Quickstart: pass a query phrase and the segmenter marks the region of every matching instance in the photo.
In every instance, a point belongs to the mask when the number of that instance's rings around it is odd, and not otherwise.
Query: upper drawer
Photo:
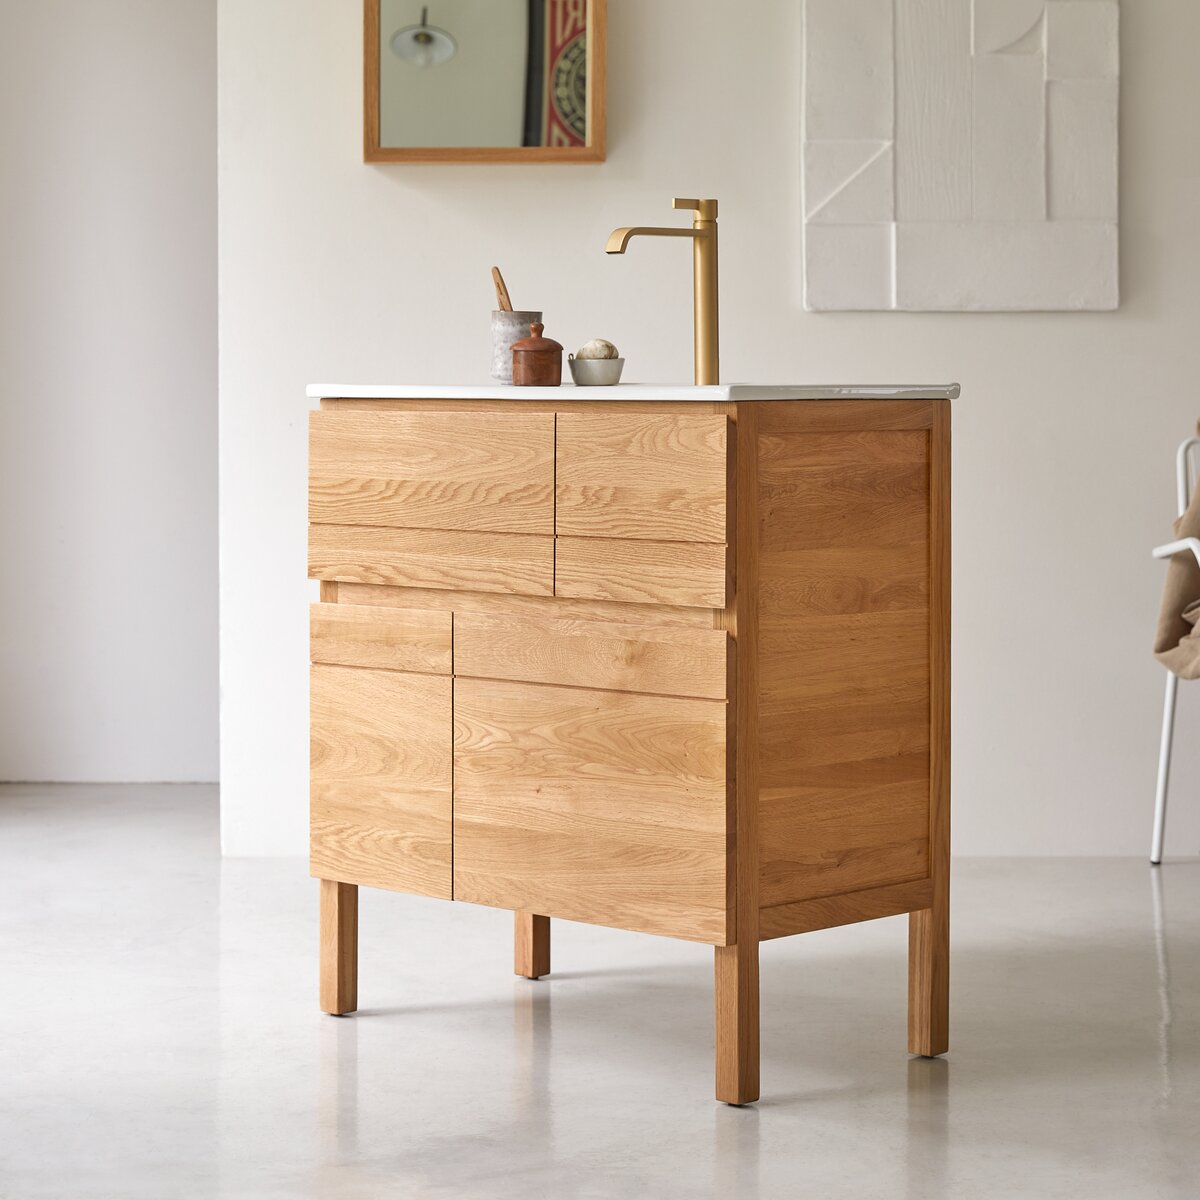
[[[726,539],[727,453],[727,416],[716,414],[679,412],[664,414],[559,413],[557,422],[556,533],[560,535],[672,541],[724,543]]]
[[[315,663],[382,668],[411,672],[449,675],[452,668],[452,617],[449,611],[412,610],[333,603],[317,603],[310,607],[310,629],[311,660]]]
[[[553,413],[314,411],[310,416],[309,477],[309,516],[314,523],[553,534],[554,417]]]

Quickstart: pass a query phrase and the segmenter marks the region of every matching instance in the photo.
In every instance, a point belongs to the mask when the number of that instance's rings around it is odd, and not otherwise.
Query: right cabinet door
[[[726,702],[720,700],[623,693],[587,688],[461,677],[454,682],[454,891],[455,899],[724,945],[732,931],[728,921]]]

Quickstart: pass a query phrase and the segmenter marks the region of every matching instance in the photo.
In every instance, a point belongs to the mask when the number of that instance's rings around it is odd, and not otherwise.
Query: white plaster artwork
[[[1117,160],[1119,48],[1117,0],[806,0],[802,161],[806,308],[813,310],[1111,310],[1118,305]]]

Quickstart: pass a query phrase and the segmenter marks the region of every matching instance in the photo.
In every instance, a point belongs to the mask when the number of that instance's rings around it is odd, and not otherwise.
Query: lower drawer
[[[317,877],[450,899],[452,895],[452,699],[452,679],[448,676],[406,674],[398,671],[316,664],[311,671],[311,873]]]
[[[454,812],[454,895],[459,900],[725,945],[730,938],[726,773],[726,705],[723,701],[629,694],[514,682],[459,678],[455,683]]]
[[[309,577],[323,580],[542,596],[553,595],[554,569],[554,540],[552,536],[448,530],[426,530],[368,526],[312,524],[309,528]]]

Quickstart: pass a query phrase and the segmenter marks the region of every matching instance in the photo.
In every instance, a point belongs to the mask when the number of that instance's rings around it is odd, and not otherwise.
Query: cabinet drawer
[[[314,524],[309,527],[309,576],[324,580],[545,596],[553,595],[554,563],[554,539],[549,536]]]
[[[317,877],[446,898],[452,898],[451,842],[452,834],[452,680],[449,676],[415,675],[393,671],[318,664],[311,667],[311,873]]]
[[[452,669],[452,620],[450,612],[320,603],[310,606],[310,636],[311,658],[314,663],[381,668],[403,671],[448,675]]]
[[[556,436],[556,531],[559,535],[689,542],[726,542],[727,450],[727,417],[719,414],[681,412],[664,414],[559,413]]]
[[[722,544],[687,543],[560,537],[556,541],[555,595],[569,598],[721,608],[726,604],[727,578],[727,547]]]
[[[458,675],[631,692],[726,699],[729,636],[723,631],[682,627],[660,627],[584,620],[493,617],[459,612],[454,621],[455,670]]]
[[[553,533],[554,414],[327,411],[311,413],[309,456],[309,513],[311,522],[430,529],[513,532],[549,535]]]
[[[456,899],[723,945],[728,941],[726,778],[726,706],[723,702],[461,678],[455,684],[454,815],[454,888]]]

